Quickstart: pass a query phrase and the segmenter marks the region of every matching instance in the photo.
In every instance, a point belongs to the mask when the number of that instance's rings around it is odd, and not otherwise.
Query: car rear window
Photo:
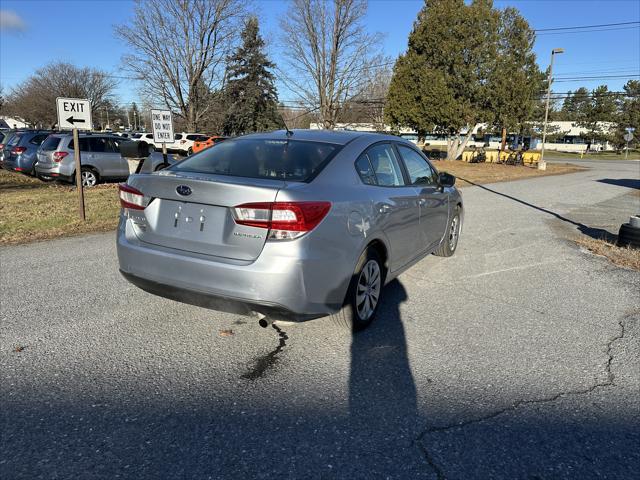
[[[23,135],[24,134],[14,134],[10,139],[7,144],[8,146],[12,146],[12,147],[18,144]]]
[[[49,134],[37,134],[32,137],[28,142],[34,145],[39,145],[47,138]]]
[[[55,151],[58,147],[62,138],[54,136],[49,136],[42,144],[40,148],[44,151]]]
[[[340,150],[341,146],[327,143],[287,140],[257,139],[227,140],[214,148],[204,150],[171,167],[172,170],[235,176],[251,178],[278,179],[308,182],[320,172],[324,167]]]

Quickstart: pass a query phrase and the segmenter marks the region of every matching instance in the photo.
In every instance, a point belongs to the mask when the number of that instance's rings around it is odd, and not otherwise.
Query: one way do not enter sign
[[[58,97],[56,100],[57,104],[58,124],[58,129],[72,129],[76,128],[82,130],[92,130],[91,105],[89,100],[84,99],[66,98]]]

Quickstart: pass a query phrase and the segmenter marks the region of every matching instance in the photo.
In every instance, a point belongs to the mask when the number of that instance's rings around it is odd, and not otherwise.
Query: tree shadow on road
[[[608,178],[596,180],[597,182],[624,187],[631,189],[635,189],[640,190],[640,179],[611,179]]]
[[[542,207],[530,203],[515,197],[492,189],[483,185],[475,183],[461,177],[456,177],[472,185],[484,190],[503,197],[552,216],[559,220],[575,226],[581,233],[597,240],[605,240],[612,243],[616,243],[617,236],[606,230],[601,228],[591,227],[580,222],[575,221],[557,213]]]

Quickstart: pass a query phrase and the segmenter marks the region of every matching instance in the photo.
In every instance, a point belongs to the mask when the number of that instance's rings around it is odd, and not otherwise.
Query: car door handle
[[[383,214],[388,213],[392,210],[392,206],[388,204],[383,204],[379,206],[379,212]]]

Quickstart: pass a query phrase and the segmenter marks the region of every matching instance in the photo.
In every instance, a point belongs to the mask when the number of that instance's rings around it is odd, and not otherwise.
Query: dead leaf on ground
[[[229,329],[224,329],[219,331],[219,335],[223,337],[228,337],[234,335],[234,334],[233,330]]]

